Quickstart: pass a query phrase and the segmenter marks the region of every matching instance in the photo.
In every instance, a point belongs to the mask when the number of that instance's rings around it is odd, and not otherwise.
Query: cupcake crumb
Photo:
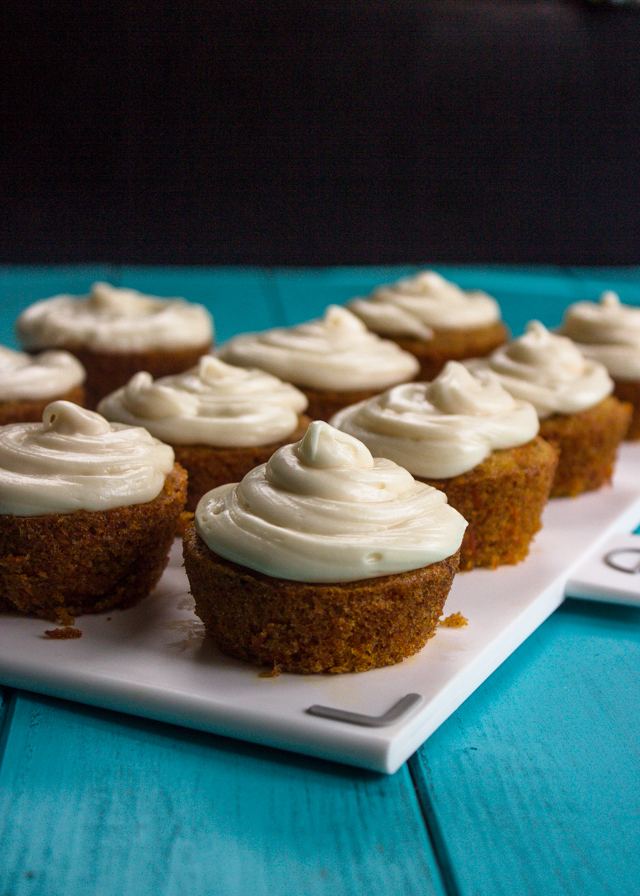
[[[444,618],[439,621],[439,625],[443,627],[458,628],[468,625],[468,620],[459,612],[455,612]]]
[[[78,638],[82,636],[82,632],[79,629],[69,625],[65,625],[64,627],[51,630],[45,630],[44,634],[49,638],[62,640]]]

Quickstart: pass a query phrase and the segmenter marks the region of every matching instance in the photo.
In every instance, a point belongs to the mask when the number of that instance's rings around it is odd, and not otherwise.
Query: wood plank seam
[[[427,789],[415,756],[408,759],[407,766],[410,780],[413,785],[425,828],[442,882],[443,888],[447,896],[464,896],[456,878],[451,857],[448,851],[434,811],[427,798]]]

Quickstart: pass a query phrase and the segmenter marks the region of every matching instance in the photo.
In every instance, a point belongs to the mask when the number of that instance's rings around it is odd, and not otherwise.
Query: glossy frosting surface
[[[274,328],[260,333],[240,335],[232,339],[220,350],[219,355],[225,361],[242,366],[256,366],[298,386],[331,391],[347,391],[353,389],[381,389],[414,377],[420,366],[414,357],[389,340],[383,339],[373,333],[354,315],[342,307],[333,305],[328,307],[322,318],[287,328]]]
[[[202,497],[196,511],[196,530],[211,549],[223,557],[273,577],[306,582],[338,582],[355,581],[424,567],[452,555],[459,547],[467,524],[460,514],[448,505],[445,494],[413,479],[412,475],[388,459],[374,458],[362,443],[321,421],[313,421],[302,441],[277,450],[268,462],[254,469],[238,484],[218,487]]]
[[[0,346],[0,401],[43,400],[61,395],[82,384],[85,378],[85,370],[74,356],[65,351],[44,351],[35,356],[16,351],[4,346]]]
[[[494,450],[514,447],[530,441],[538,433],[539,421],[535,408],[529,403],[512,397],[489,372],[482,372],[474,375],[458,362],[450,361],[434,381],[399,385],[373,398],[341,410],[331,420],[332,425],[362,441],[374,455],[387,457],[406,468],[415,476],[440,479],[459,475],[475,467]]]
[[[605,367],[601,364],[584,356],[577,345],[567,337],[550,332],[539,321],[532,321],[527,325],[526,332],[520,337],[495,350],[489,357],[463,362],[473,371],[490,370],[513,396],[531,402],[535,407],[541,419],[556,413],[571,414],[585,410],[597,404],[613,391],[613,382]]]
[[[173,449],[155,439],[144,429],[111,424],[98,414],[65,401],[54,401],[46,407],[42,423],[11,424],[0,428],[0,513],[21,516],[34,516],[69,513],[78,510],[96,511],[152,501],[159,493],[174,463]]]
[[[412,336],[427,340],[433,337],[433,328],[454,329],[470,329],[492,324],[500,319],[500,310],[497,301],[481,290],[463,290],[434,271],[427,270],[376,289],[367,297],[357,297],[346,304],[372,331],[389,336]]]
[[[213,320],[204,306],[178,299],[168,299],[144,295],[135,290],[115,287],[99,282],[94,284],[89,296],[60,295],[34,303],[19,316],[16,329],[23,346],[28,349],[59,346],[70,347],[76,346],[109,351],[141,351],[166,348],[182,348],[209,344],[213,337]]]
[[[232,366],[211,355],[201,357],[197,366],[184,373],[153,380],[150,374],[143,372],[136,374],[127,385],[103,399],[98,409],[107,419],[145,427],[156,437],[172,444],[203,444],[220,447],[237,447],[263,445],[282,440],[294,432],[298,424],[298,415],[306,409],[308,403],[305,395],[294,387],[263,371]]]
[[[565,313],[560,332],[578,343],[580,350],[587,356],[602,363],[613,377],[625,380],[640,379],[640,307],[622,304],[616,292],[608,291],[601,295],[599,302],[580,301],[570,306]]]

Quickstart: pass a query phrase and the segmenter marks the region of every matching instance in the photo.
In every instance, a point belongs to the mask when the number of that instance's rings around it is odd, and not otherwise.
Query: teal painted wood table
[[[326,896],[437,894],[444,896],[640,894],[640,608],[568,599],[457,708],[395,774],[388,775],[88,705],[0,684],[0,896],[209,895],[289,896],[293,893]],[[83,268],[5,268],[0,270],[0,342],[14,346],[13,320],[31,301],[61,292],[84,293],[96,278],[162,295],[179,295],[206,304],[213,311],[219,342],[241,331],[297,322],[318,316],[329,303],[339,303],[412,269],[330,269],[316,270],[125,268],[91,265]],[[615,270],[494,267],[438,267],[464,287],[480,286],[497,297],[514,335],[533,317],[556,326],[566,305],[580,297],[595,298],[606,288],[616,289],[624,301],[640,304],[640,269]]]

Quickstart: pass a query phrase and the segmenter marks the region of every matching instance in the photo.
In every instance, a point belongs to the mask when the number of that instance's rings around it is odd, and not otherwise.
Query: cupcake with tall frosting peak
[[[19,612],[52,618],[130,605],[149,593],[162,574],[186,496],[186,472],[175,463],[173,449],[155,439],[143,428],[112,424],[98,414],[63,400],[47,405],[40,423],[18,423],[0,427],[0,592],[8,605]]]
[[[399,348],[395,342],[380,337],[372,332],[353,314],[342,306],[330,305],[319,319],[289,327],[279,327],[257,333],[243,334],[230,339],[219,351],[219,357],[229,363],[245,367],[259,367],[294,385],[304,392],[309,402],[308,413],[311,418],[325,420],[341,407],[370,396],[392,385],[415,378],[420,365],[411,354]]]
[[[280,670],[308,673],[358,671],[395,663],[421,649],[433,633],[458,566],[459,549],[467,523],[441,492],[414,479],[409,472],[386,458],[374,458],[363,443],[321,421],[313,421],[301,441],[279,448],[266,463],[254,469],[239,483],[214,489],[202,498],[184,542],[185,565],[198,614],[204,621],[207,633],[224,653]]]
[[[529,401],[534,405],[540,419],[540,435],[558,447],[560,455],[551,496],[572,496],[599,488],[611,479],[619,445],[628,428],[631,416],[631,406],[612,396],[614,385],[604,365],[583,355],[577,345],[567,337],[550,331],[540,322],[531,320],[522,336],[495,350],[489,357],[465,362],[473,372],[489,370],[513,396]]]
[[[373,398],[341,410],[331,420],[332,425],[363,442],[372,453],[389,458],[404,467],[416,478],[444,492],[450,504],[469,522],[461,547],[460,569],[468,570],[476,566],[494,567],[521,561],[527,556],[532,539],[541,526],[542,513],[549,495],[557,464],[557,451],[538,436],[539,422],[535,409],[529,402],[515,398],[488,372],[473,374],[458,362],[450,361],[434,381],[402,384]]]
[[[602,293],[598,302],[580,301],[569,306],[564,313],[563,320],[558,332],[574,341],[584,355],[604,365],[614,381],[614,396],[633,405],[633,414],[626,438],[634,440],[640,439],[640,307],[622,303],[616,292],[609,290]]]
[[[346,306],[365,322],[366,326],[380,335],[395,340],[399,346],[415,355],[421,366],[419,379],[430,380],[438,374],[448,360],[458,360],[486,355],[508,339],[508,332],[503,322],[497,301],[482,290],[465,290],[431,270],[423,270],[414,275],[376,288],[369,296],[353,298]]]
[[[204,355],[195,367],[183,373],[154,380],[148,372],[139,372],[127,384],[102,400],[97,408],[107,419],[145,428],[154,436],[172,446],[177,460],[187,471],[189,476],[187,510],[193,512],[202,494],[219,485],[239,480],[254,467],[266,461],[276,449],[287,442],[301,438],[310,420],[305,414],[307,400],[304,394],[293,386],[262,370],[235,367],[211,355]]]
[[[146,370],[156,377],[183,371],[194,365],[200,356],[208,352],[213,344],[214,333],[212,317],[204,306],[180,299],[149,296],[132,289],[114,287],[98,281],[86,296],[59,295],[36,302],[28,307],[17,319],[16,331],[23,348],[29,352],[53,348],[61,348],[73,353],[87,370],[87,402],[93,408],[103,396],[126,383],[137,371]]]
[[[82,405],[84,401],[84,389],[85,371],[79,361],[68,352],[55,350],[42,352],[36,355],[17,351],[5,346],[0,346],[0,425],[16,422],[37,422],[41,420],[46,405],[55,400],[66,400]]]

